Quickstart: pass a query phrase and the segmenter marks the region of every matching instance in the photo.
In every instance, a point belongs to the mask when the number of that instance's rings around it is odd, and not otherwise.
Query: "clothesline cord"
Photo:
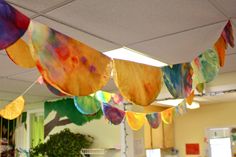
[[[23,96],[38,82],[38,77],[25,91],[20,95]]]

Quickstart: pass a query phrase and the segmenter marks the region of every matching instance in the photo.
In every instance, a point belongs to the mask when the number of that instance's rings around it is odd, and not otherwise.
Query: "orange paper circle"
[[[156,98],[160,92],[160,91],[162,87],[162,72],[160,68],[146,65],[128,61],[122,60],[116,60],[115,58],[114,63],[114,80],[121,94],[125,99],[138,105],[145,106],[150,105]]]
[[[31,50],[32,55],[36,62],[37,67],[40,72],[45,80],[56,88],[62,91],[71,95],[78,96],[86,96],[95,92],[103,87],[107,83],[110,78],[111,70],[111,59],[100,52],[76,40],[69,37],[50,28],[45,25],[34,22],[31,22],[30,26]]]

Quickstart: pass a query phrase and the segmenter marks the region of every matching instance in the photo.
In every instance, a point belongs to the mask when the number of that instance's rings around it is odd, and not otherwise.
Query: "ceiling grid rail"
[[[13,94],[18,96],[22,93],[20,92],[16,92],[4,90],[0,90],[0,92],[11,94]],[[44,98],[46,97],[44,96],[45,95],[32,94],[28,95],[30,94],[26,94],[26,95],[35,97]],[[54,97],[47,97],[48,98],[56,98]],[[0,99],[0,101],[2,100],[4,99]],[[8,100],[10,101],[13,99]],[[5,98],[5,100],[6,100],[6,99]]]
[[[224,9],[218,9],[221,8],[219,5],[214,2],[211,1],[213,0],[208,0],[210,4],[222,14],[226,17],[226,19],[212,23],[207,24],[194,27],[180,31],[167,34],[144,40],[140,41],[139,41],[125,45],[122,45],[113,41],[97,35],[88,31],[77,27],[73,25],[67,23],[59,19],[58,19],[46,14],[52,11],[62,7],[71,3],[75,1],[76,0],[68,0],[70,1],[63,2],[56,5],[52,7],[39,12],[34,10],[20,5],[12,2],[8,2],[17,6],[32,12],[36,14],[30,18],[34,19],[37,17],[42,16],[49,19],[61,24],[69,27],[76,30],[92,36],[96,38],[100,39],[115,45],[118,46],[126,46],[126,47],[130,46],[144,42],[150,41],[163,38],[174,35],[190,31],[206,27],[217,24],[225,22],[229,19],[230,19],[223,10]],[[233,24],[235,25],[234,22]]]
[[[187,32],[199,29],[206,27],[207,27],[221,23],[227,22],[229,20],[223,20],[219,21],[212,23],[207,24],[195,27],[194,27],[180,31],[167,34],[152,38],[136,42],[126,45],[129,46],[134,45],[144,42],[146,42],[154,40],[163,38],[179,34],[186,32]]]
[[[223,15],[229,20],[231,17],[229,17],[226,13],[226,11],[222,8],[220,4],[219,4],[214,0],[208,0],[211,5]]]
[[[226,10],[222,7],[221,6],[221,5],[214,0],[208,0],[211,5],[216,9],[229,20],[232,19],[236,19],[236,17],[231,17],[227,15]],[[236,22],[233,20],[231,21],[235,28],[236,28]]]

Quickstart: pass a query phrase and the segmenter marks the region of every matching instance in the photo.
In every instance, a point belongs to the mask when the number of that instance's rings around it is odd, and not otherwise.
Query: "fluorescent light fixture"
[[[184,100],[182,99],[169,99],[171,100],[157,101],[158,105],[159,104],[166,106],[177,106]]]
[[[192,104],[190,106],[187,102],[186,104],[188,109],[196,109],[200,107],[200,104],[197,102],[192,102]]]
[[[111,58],[125,60],[131,61],[135,62],[149,65],[158,67],[162,67],[168,65],[162,62],[147,56],[141,53],[131,49],[124,47],[122,48],[121,48],[105,52],[103,53],[106,55]]]

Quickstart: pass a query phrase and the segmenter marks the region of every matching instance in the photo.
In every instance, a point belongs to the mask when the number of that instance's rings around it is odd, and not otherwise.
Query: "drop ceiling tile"
[[[211,48],[218,38],[224,27],[226,23],[227,22],[223,22],[221,23],[220,23],[205,27],[185,32],[157,39],[152,40],[129,46],[129,48],[139,51],[163,62],[168,64],[172,64],[188,62],[192,61],[193,59],[206,49]]]
[[[225,12],[227,16],[230,17],[236,17],[236,7],[235,9],[236,4],[236,0],[212,0],[210,1],[217,5],[219,8],[220,9]]]
[[[10,102],[17,98],[20,95],[15,93],[11,93],[1,92],[0,90],[0,108],[4,107],[6,105]],[[52,100],[47,97],[32,96],[30,95],[24,95],[25,103],[25,105],[37,102],[43,102],[47,100]]]
[[[22,73],[8,77],[8,78],[13,79],[25,81],[34,82],[40,75],[40,74],[37,69],[34,69],[34,70],[24,73]]]
[[[0,88],[0,102],[4,101],[5,102],[4,105],[9,102],[13,100],[19,96],[19,94],[15,93],[7,92],[3,91],[2,92]]]
[[[22,93],[30,86],[31,82],[20,81],[9,79],[4,78],[0,78],[0,91],[5,92],[3,91],[8,92],[20,94]]]
[[[3,99],[10,99],[10,100],[15,98],[22,94],[32,83],[33,82],[28,82],[16,80],[10,79],[2,79],[4,78],[0,79],[0,100]],[[50,91],[43,85],[35,84],[25,95],[27,98],[31,97],[35,99],[33,100],[28,99],[30,100],[28,101],[35,101],[36,97],[37,99],[41,99],[43,98],[45,100],[54,98],[58,98],[58,97],[50,93]]]
[[[235,31],[236,25],[236,17],[234,17],[234,18],[230,20],[233,22],[234,29]]]
[[[38,17],[33,20],[35,20],[44,24],[45,24],[50,27],[73,38],[78,40],[102,52],[109,51],[120,47],[118,46],[103,40],[90,35],[80,31],[74,29],[59,23],[44,17]]]
[[[0,50],[1,55],[0,53],[0,77],[4,77],[8,76],[22,73],[25,73],[32,70],[29,69],[25,69],[18,66],[12,62],[10,58],[6,55],[5,56],[5,52],[1,51]]]
[[[46,9],[50,8],[61,3],[65,2],[67,0],[8,0],[8,2],[11,2],[20,6],[22,6],[29,9],[36,11],[42,11]]]
[[[181,0],[171,1],[151,0],[147,2],[142,0],[130,1],[116,1],[106,0],[102,1],[98,0],[89,1],[83,0],[78,0],[55,10],[47,14],[49,15],[77,27],[102,37],[113,41],[122,45],[126,45],[132,43],[175,32],[219,21],[227,19],[217,10],[206,0]]]
[[[35,13],[30,11],[14,5],[11,5],[14,7],[19,11],[29,17],[33,17],[31,16],[35,15]]]

